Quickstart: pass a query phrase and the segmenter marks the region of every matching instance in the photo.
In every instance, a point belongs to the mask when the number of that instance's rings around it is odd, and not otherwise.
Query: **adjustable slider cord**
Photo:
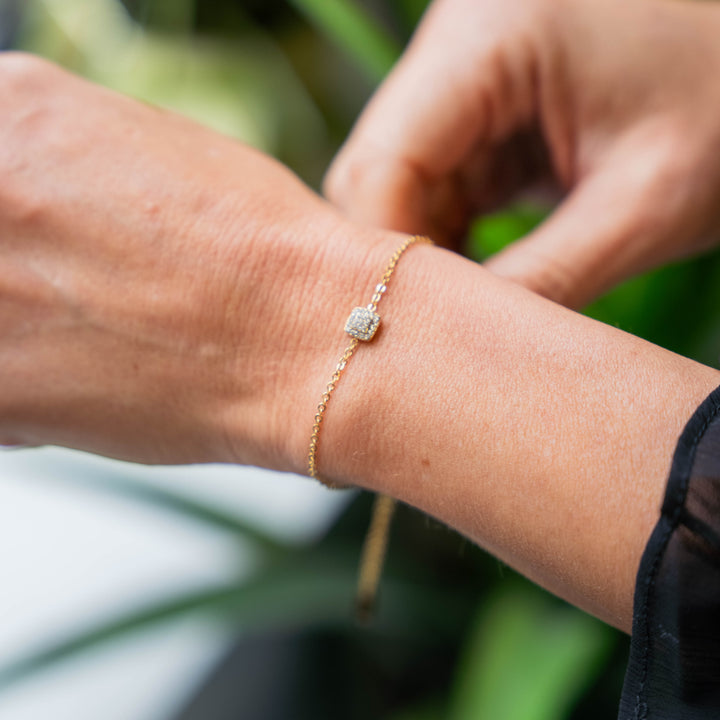
[[[374,614],[377,592],[385,560],[389,538],[389,533],[393,515],[396,507],[396,501],[387,495],[377,494],[374,502],[370,524],[367,531],[360,562],[356,595],[355,614],[359,623],[366,624],[371,620]]]

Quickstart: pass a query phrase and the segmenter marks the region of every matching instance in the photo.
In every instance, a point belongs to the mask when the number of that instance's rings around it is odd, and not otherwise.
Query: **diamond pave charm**
[[[368,341],[372,339],[379,325],[380,320],[380,316],[367,307],[355,307],[349,317],[345,326],[345,332],[353,337],[363,341]]]

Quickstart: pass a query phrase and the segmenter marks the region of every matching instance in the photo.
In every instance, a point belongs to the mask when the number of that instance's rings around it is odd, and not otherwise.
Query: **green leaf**
[[[167,489],[130,479],[120,472],[113,472],[105,467],[102,471],[80,474],[72,467],[53,465],[48,471],[48,477],[52,477],[54,482],[65,482],[81,486],[85,489],[116,495],[147,506],[153,506],[163,511],[168,511],[178,516],[223,532],[230,532],[253,544],[257,549],[270,555],[278,555],[288,552],[293,546],[276,539],[249,522],[218,507]]]
[[[366,74],[371,81],[378,82],[387,74],[398,58],[401,52],[401,48],[391,35],[358,4],[349,0],[290,0],[293,5],[316,27],[350,56]]]
[[[402,19],[406,27],[411,30],[417,26],[421,19],[429,4],[429,0],[397,0],[394,4],[397,13]]]
[[[501,718],[505,720],[558,720],[567,716],[573,704],[600,670],[612,645],[612,631],[601,623],[570,607],[561,605],[549,597],[521,586],[512,585],[505,588],[483,607],[460,664],[449,717],[453,720],[483,720],[487,718]]]
[[[135,632],[154,627],[162,623],[192,615],[202,614],[237,625],[257,629],[315,623],[339,623],[348,621],[354,587],[353,572],[338,572],[338,568],[329,566],[319,571],[305,564],[290,566],[284,565],[266,568],[249,579],[221,586],[194,591],[186,594],[161,600],[131,612],[126,615],[78,632],[75,636],[56,643],[0,668],[0,689],[5,688],[69,658]]]
[[[146,3],[143,8],[141,17],[143,25],[151,25],[157,27],[166,32],[190,32],[192,28],[196,11],[196,0],[172,0],[172,2],[159,2],[155,1]]]
[[[356,586],[356,547],[332,547],[322,544],[289,552],[280,560],[265,564],[249,577],[238,578],[222,585],[194,590],[157,601],[79,630],[71,636],[34,651],[0,668],[0,690],[30,677],[63,661],[134,633],[152,629],[164,623],[192,616],[218,621],[228,626],[258,630],[315,626],[332,626],[356,633],[356,625],[353,612]],[[453,618],[464,616],[467,604],[464,596],[431,587],[419,597],[415,585],[392,581],[383,583],[380,611],[370,627],[363,629],[363,633],[385,637],[416,638],[419,632],[425,633],[445,643],[454,633]]]
[[[470,232],[467,251],[469,257],[475,260],[480,261],[504,248],[505,246],[529,233],[543,221],[547,215],[547,209],[529,204],[519,204],[508,209],[481,217],[473,225]]]
[[[431,699],[420,705],[401,710],[391,716],[388,720],[442,720],[445,716],[445,712],[444,703],[435,699]]]

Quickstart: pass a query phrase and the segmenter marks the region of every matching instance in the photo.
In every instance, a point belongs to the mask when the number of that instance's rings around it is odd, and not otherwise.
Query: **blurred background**
[[[401,508],[395,522],[377,618],[369,628],[354,623],[352,603],[358,554],[369,515],[369,496],[330,492],[303,479],[246,468],[224,467],[144,468],[53,448],[0,453],[0,717],[4,720],[297,720],[326,718],[396,720],[589,720],[615,717],[628,647],[625,637],[541,591],[446,528],[408,508]],[[423,0],[0,0],[0,47],[33,51],[103,85],[185,114],[280,158],[314,188],[371,92],[395,61],[425,8]],[[714,366],[720,350],[720,262],[717,255],[652,273],[622,286],[587,310],[592,316]],[[469,239],[468,253],[479,260],[534,227],[548,209],[524,204],[478,220]]]

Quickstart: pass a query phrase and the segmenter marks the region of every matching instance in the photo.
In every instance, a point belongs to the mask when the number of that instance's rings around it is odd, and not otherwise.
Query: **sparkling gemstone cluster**
[[[345,332],[353,337],[363,341],[368,341],[372,339],[380,323],[380,316],[368,307],[355,307],[351,313],[345,325]]]

